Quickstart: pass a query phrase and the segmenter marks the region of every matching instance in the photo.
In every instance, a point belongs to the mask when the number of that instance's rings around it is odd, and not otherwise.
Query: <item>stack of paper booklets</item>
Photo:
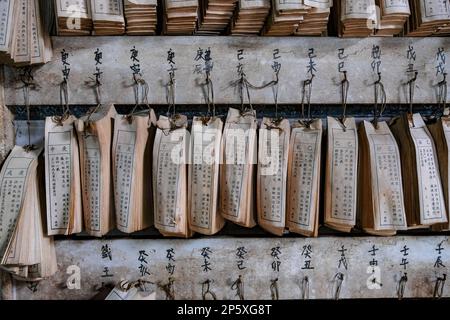
[[[0,175],[0,268],[12,273],[14,277],[22,280],[33,281],[48,277],[55,273],[57,268],[55,249],[52,237],[46,236],[45,231],[44,197],[42,183],[42,164],[39,159],[43,147],[27,151],[23,147],[15,146],[3,165]]]
[[[291,35],[295,33],[298,28],[301,21],[303,21],[305,15],[307,14],[310,7],[305,5],[302,0],[292,0],[288,1],[284,0],[272,0],[272,7],[271,12],[265,25],[263,30],[263,34],[269,36],[276,36]]]
[[[326,35],[330,12],[330,9],[332,5],[332,1],[312,1],[304,0],[304,4],[308,4],[312,7],[305,16],[303,20],[294,34],[301,36],[317,36]]]
[[[230,23],[234,11],[236,6],[237,0],[199,0],[200,5],[198,27],[195,34],[219,34],[223,32],[227,27]]]
[[[45,63],[51,60],[52,54],[51,42],[47,31],[44,27],[38,0],[7,0],[5,1],[0,1],[0,11],[2,18],[2,22],[0,25],[0,63],[5,64],[12,64],[20,66]]]
[[[126,29],[126,33],[130,35],[153,35],[156,33],[157,17],[157,0],[125,0],[124,3],[125,9]]]
[[[56,6],[55,6],[57,21],[57,34],[61,36],[71,35],[75,36],[86,35],[90,35],[92,28],[92,20],[90,6],[90,0],[67,0],[65,1],[55,0]]]
[[[93,27],[94,27],[93,34],[98,35],[119,35],[124,34],[125,30],[125,22],[123,8],[123,4],[122,0],[90,0],[92,13]]]
[[[270,10],[270,0],[239,0],[238,5],[233,16],[230,33],[233,35],[258,35],[263,27]]]
[[[337,2],[337,10],[339,22],[338,30],[340,37],[366,37],[372,35],[377,26],[377,10],[375,0],[341,0]]]
[[[163,24],[163,33],[169,35],[188,35],[192,34],[195,30],[197,21],[198,13],[198,0],[191,0],[187,1],[181,0],[163,0],[164,23]]]
[[[448,1],[436,0],[411,0],[410,3],[412,13],[407,25],[407,36],[418,36],[443,35],[450,33],[450,5]]]
[[[411,13],[408,1],[406,0],[377,0],[376,3],[379,8],[379,19],[376,34],[376,36],[393,36],[398,34],[402,32],[404,28],[405,24],[409,17]]]

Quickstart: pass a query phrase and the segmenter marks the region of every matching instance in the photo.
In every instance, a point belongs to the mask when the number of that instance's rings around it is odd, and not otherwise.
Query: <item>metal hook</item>
[[[272,300],[279,300],[278,280],[278,278],[271,280],[270,289]]]
[[[309,278],[308,276],[304,276],[302,280],[301,287],[301,291],[302,299],[304,300],[309,299]]]
[[[402,275],[398,283],[397,290],[397,295],[399,300],[401,300],[403,298],[405,289],[405,286],[408,280],[407,273],[404,273],[404,275]]]
[[[242,280],[242,276],[240,274],[238,278],[232,285],[231,288],[232,290],[236,290],[236,296],[238,296],[240,300],[244,300],[244,285]]]
[[[435,285],[433,294],[433,298],[437,298],[438,299],[442,297],[443,295],[444,286],[446,281],[446,274],[443,274],[442,277],[437,277]]]
[[[208,279],[202,283],[202,299],[204,300],[208,300],[207,297],[208,293],[211,296],[212,300],[217,300],[215,293],[210,290],[210,285],[212,281]]]
[[[341,89],[342,109],[342,117],[339,119],[343,127],[343,130],[346,131],[346,124],[345,126],[346,116],[347,100],[349,88],[349,82],[347,78],[347,71],[343,71],[344,77],[344,78],[341,82]]]
[[[344,274],[340,272],[337,272],[334,277],[334,281],[336,284],[336,289],[334,293],[333,299],[336,300],[338,300],[340,296],[340,293],[342,285],[344,278]]]

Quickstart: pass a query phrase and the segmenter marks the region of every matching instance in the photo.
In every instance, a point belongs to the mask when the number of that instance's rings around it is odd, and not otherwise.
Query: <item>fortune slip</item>
[[[56,272],[57,267],[55,250],[53,238],[44,234],[43,204],[41,200],[41,193],[42,188],[39,183],[39,157],[42,152],[42,148],[27,151],[23,147],[15,146],[3,165],[0,175],[0,267],[13,275],[17,280],[36,281],[50,276]]]
[[[449,185],[450,181],[450,161],[449,163],[450,155],[450,125],[449,110],[447,107],[442,117],[437,119],[434,123],[429,124],[428,128],[432,136],[435,143],[439,163],[440,173],[447,214],[447,222],[445,223],[433,225],[433,230],[437,231],[448,230],[450,229],[449,221],[450,207],[449,205],[450,193]]]
[[[317,237],[318,233],[319,215],[319,201],[321,148],[322,144],[322,121],[316,118],[309,126],[299,122],[293,126],[290,139],[288,171],[288,199],[286,224],[289,231],[307,236]]]
[[[288,119],[283,119],[279,123],[269,118],[263,118],[259,132],[258,162],[257,181],[257,202],[258,224],[264,229],[278,236],[282,236],[285,228],[287,184],[287,173],[289,149],[290,125]]]
[[[86,232],[90,235],[100,237],[109,232],[115,226],[114,215],[113,189],[111,175],[111,156],[112,134],[113,120],[116,113],[113,105],[107,105],[93,113],[85,116],[76,121],[76,126],[79,144],[83,207],[84,223]]]
[[[191,142],[191,162],[189,166],[188,192],[189,222],[189,228],[193,231],[203,234],[210,235],[214,234],[221,230],[224,225],[224,219],[219,213],[218,209],[219,201],[218,197],[219,187],[219,172],[220,152],[222,135],[223,123],[220,118],[213,117],[208,119],[201,117],[194,117],[192,125]]]
[[[359,137],[359,155],[358,210],[361,216],[361,224],[364,231],[370,234],[386,236],[396,235],[397,230],[405,230],[407,227],[402,180],[402,173],[399,149],[396,141],[386,122],[378,122],[376,126],[370,122],[364,121],[360,124]],[[411,171],[407,174],[411,175]]]
[[[114,121],[114,132],[112,152],[112,165],[116,222],[116,226],[121,232],[130,233],[138,231],[151,226],[153,221],[152,210],[151,167],[151,158],[156,119],[154,112],[151,108],[147,115],[133,115],[127,116],[116,114]]]
[[[226,121],[222,141],[220,179],[220,212],[224,218],[244,227],[252,227],[256,225],[254,214],[254,169],[257,158],[256,115],[254,110],[243,112],[230,107]]]
[[[405,114],[393,120],[391,129],[399,145],[403,177],[403,185],[406,215],[409,228],[420,228],[429,226],[434,224],[447,222],[447,217],[444,196],[442,186],[440,179],[440,173],[435,144],[420,114]]]
[[[189,237],[193,234],[189,229],[188,216],[187,173],[187,165],[189,157],[189,148],[190,142],[187,129],[187,117],[183,115],[175,115],[173,119],[163,116],[160,117],[157,123],[157,129],[153,151],[153,186],[154,194],[155,226],[164,236]]]
[[[346,232],[350,232],[356,223],[357,186],[358,170],[358,137],[355,119],[351,117],[346,118],[342,121],[332,117],[328,117],[328,140],[326,158],[325,191],[325,224],[331,228]]]
[[[75,129],[74,127],[75,117],[71,115],[64,120],[58,121],[51,117],[47,117],[45,123],[45,162],[46,184],[47,214],[47,229],[48,235],[69,234],[78,233],[82,231],[82,201],[80,175],[79,150]]]

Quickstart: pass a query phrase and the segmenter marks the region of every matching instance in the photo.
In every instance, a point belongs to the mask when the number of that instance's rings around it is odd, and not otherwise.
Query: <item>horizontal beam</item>
[[[95,71],[94,51],[98,48],[102,51],[102,64],[98,65],[103,73],[101,81],[103,101],[121,104],[134,104],[131,69],[130,51],[133,46],[139,51],[139,64],[150,89],[148,99],[151,104],[166,104],[166,85],[169,81],[167,53],[171,48],[175,53],[176,81],[175,102],[179,104],[205,104],[205,98],[201,85],[205,75],[195,73],[196,65],[203,63],[195,60],[198,48],[210,48],[213,65],[212,77],[216,103],[231,104],[240,102],[238,91],[231,83],[238,79],[237,64],[241,62],[248,79],[253,84],[259,86],[274,79],[272,67],[274,48],[279,50],[277,62],[282,64],[279,76],[279,103],[293,104],[301,101],[301,83],[310,77],[307,73],[307,68],[310,63],[309,49],[314,47],[313,61],[315,73],[311,103],[332,104],[341,103],[340,83],[342,76],[338,71],[338,49],[344,48],[345,65],[350,83],[347,103],[374,103],[373,82],[378,78],[372,67],[376,65],[378,60],[373,58],[372,51],[374,44],[381,48],[380,69],[388,103],[408,103],[407,74],[408,63],[414,62],[414,67],[418,72],[414,99],[414,103],[437,103],[437,84],[443,77],[435,75],[439,61],[436,54],[439,48],[450,51],[450,38],[369,38],[361,39],[277,37],[140,37],[123,36],[119,37],[53,37],[54,57],[52,61],[34,71],[35,81],[40,88],[31,91],[30,103],[34,105],[60,105],[59,85],[62,80],[61,49],[69,53],[70,70],[69,89],[71,104],[96,104],[95,91],[85,83]],[[24,105],[23,93],[17,80],[17,72],[7,66],[6,71],[5,96],[7,105]],[[251,101],[256,104],[274,104],[274,96],[271,87],[258,90],[250,89]],[[415,49],[415,61],[407,60],[407,50],[410,45]],[[242,61],[237,59],[238,49],[243,49]]]
[[[122,279],[135,280],[140,279],[142,270],[148,271],[147,279],[156,285],[149,285],[147,289],[156,291],[157,299],[165,299],[165,293],[155,284],[166,284],[170,275],[174,280],[175,299],[201,299],[201,284],[208,279],[212,281],[211,289],[219,299],[236,299],[236,291],[231,288],[234,281],[241,275],[244,285],[245,299],[271,299],[270,285],[272,280],[278,278],[279,299],[300,299],[302,295],[302,279],[309,277],[309,299],[332,299],[336,291],[336,275],[340,273],[344,275],[339,298],[397,298],[397,288],[402,275],[406,272],[408,279],[405,285],[404,297],[432,297],[437,277],[448,274],[450,263],[450,248],[447,236],[399,236],[388,238],[362,237],[278,238],[205,238],[194,240],[172,240],[168,239],[154,240],[129,239],[105,240],[58,240],[56,244],[59,270],[54,276],[39,283],[34,293],[27,283],[15,282],[15,293],[17,299],[89,299],[96,293],[95,287],[108,282],[114,283]],[[67,280],[74,271],[73,265],[79,266],[80,287],[71,289],[65,286]],[[444,297],[450,297],[450,286],[447,280],[443,292]]]

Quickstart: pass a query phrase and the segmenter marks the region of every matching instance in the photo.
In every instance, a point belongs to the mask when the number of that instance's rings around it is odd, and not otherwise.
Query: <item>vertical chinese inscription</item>
[[[84,152],[85,152],[84,159],[84,179],[86,186],[82,191],[88,196],[84,197],[89,201],[88,205],[90,210],[89,214],[90,216],[90,230],[96,231],[100,231],[101,193],[101,186],[100,147],[98,137],[93,135],[87,135],[83,137],[85,145]]]
[[[215,143],[216,135],[219,134],[217,128],[214,128],[214,124],[204,126],[201,121],[195,121],[192,129],[193,145],[193,162],[191,165],[191,181],[192,187],[191,206],[192,224],[195,226],[209,229],[211,226],[211,217],[214,202],[212,186],[215,175],[214,171],[216,167],[215,160],[215,154],[219,151],[215,149]]]
[[[66,131],[54,132],[49,132],[47,138],[47,143],[46,147],[48,160],[48,166],[47,170],[49,195],[48,208],[50,211],[50,225],[52,230],[59,229],[67,229],[69,221],[71,188],[72,178],[72,159],[71,146],[73,131],[72,126],[67,126]]]
[[[286,134],[290,134],[282,130],[269,130],[267,127],[260,130],[260,138],[263,142],[259,144],[262,148],[261,153],[265,159],[260,161],[261,173],[260,177],[261,183],[261,202],[260,206],[262,211],[262,219],[273,222],[281,222],[285,213],[284,210],[284,186],[286,182],[284,175],[284,167],[285,152],[284,143]]]
[[[400,165],[398,152],[394,138],[389,134],[369,134],[368,137],[371,153],[375,161],[375,167],[373,173],[376,190],[374,192],[377,198],[378,202],[379,215],[377,223],[382,227],[389,227],[396,226],[401,227],[405,225],[403,199]]]
[[[175,227],[176,223],[176,213],[178,198],[178,187],[180,175],[179,173],[180,167],[177,162],[173,160],[172,156],[176,150],[183,151],[180,147],[184,142],[184,136],[169,134],[170,135],[162,134],[157,157],[157,184],[158,186],[156,199],[157,203],[155,215],[157,223],[164,226]]]
[[[292,173],[292,178],[296,183],[292,184],[292,189],[291,194],[294,198],[289,209],[289,221],[293,222],[302,226],[309,227],[312,219],[311,214],[311,208],[314,195],[312,191],[316,170],[317,165],[315,160],[317,144],[319,137],[319,131],[308,131],[296,130],[292,136],[294,149],[292,150],[293,154]]]
[[[337,128],[332,128],[332,141],[329,142],[333,145],[332,154],[331,165],[332,203],[331,207],[332,211],[331,214],[333,218],[345,220],[354,221],[356,214],[355,210],[356,198],[356,179],[355,175],[357,168],[357,137],[356,130],[348,128],[345,131]]]
[[[130,203],[133,180],[134,164],[134,157],[136,138],[136,131],[132,131],[118,130],[117,137],[117,141],[115,157],[115,167],[114,169],[116,173],[114,182],[116,187],[115,188],[116,214],[118,218],[118,223],[124,228],[128,227],[130,211]]]

